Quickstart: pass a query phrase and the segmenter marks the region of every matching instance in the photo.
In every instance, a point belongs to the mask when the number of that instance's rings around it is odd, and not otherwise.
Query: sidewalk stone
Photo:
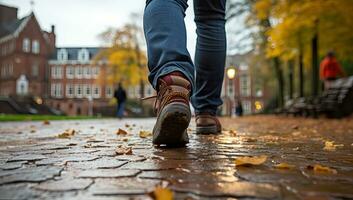
[[[291,118],[271,116],[252,116],[234,119],[228,118],[221,119],[225,132],[220,135],[195,135],[195,124],[190,124],[190,143],[184,148],[162,148],[151,145],[152,137],[140,138],[139,131],[152,131],[155,119],[125,119],[121,120],[111,119],[71,121],[51,121],[49,126],[43,126],[41,122],[16,122],[0,123],[0,199],[69,199],[99,199],[103,200],[128,199],[152,199],[147,195],[158,185],[165,185],[174,192],[175,199],[185,200],[198,199],[207,200],[254,199],[353,199],[353,118],[339,120]],[[236,167],[234,161],[239,156],[267,155],[267,161],[260,166]],[[316,173],[306,167],[315,164],[330,167],[336,170],[338,174]],[[132,148],[132,155],[117,155],[115,149],[120,145]],[[77,133],[69,139],[61,139],[56,136],[67,129],[74,129]],[[336,144],[344,144],[332,151],[323,150],[325,141],[332,141]],[[295,166],[294,169],[277,169],[273,166],[279,163],[287,163]],[[115,135],[119,127],[129,133],[125,136]],[[32,129],[36,129],[35,133],[28,133]],[[231,134],[230,129],[235,130]]]
[[[64,180],[45,182],[33,187],[36,189],[48,191],[54,191],[58,192],[63,191],[80,190],[83,190],[89,187],[93,182],[93,180],[87,179],[62,179]]]

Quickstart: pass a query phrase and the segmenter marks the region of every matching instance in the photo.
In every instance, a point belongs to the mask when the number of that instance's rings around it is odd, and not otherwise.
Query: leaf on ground
[[[250,157],[246,156],[242,157],[239,157],[235,159],[235,165],[238,166],[245,166],[260,165],[264,163],[267,159],[267,156],[265,155],[261,155],[259,156],[254,156]]]
[[[152,134],[152,133],[148,131],[140,131],[139,134],[140,138],[146,138],[153,135]]]
[[[70,138],[75,135],[76,131],[73,129],[68,129],[66,130],[62,133],[58,135],[58,138],[63,138],[67,139]]]
[[[329,167],[324,166],[317,164],[313,165],[313,166],[311,165],[307,166],[308,171],[309,170],[313,170],[316,173],[324,173],[337,174],[337,170],[333,169]]]
[[[132,155],[132,148],[130,147],[126,147],[119,145],[121,146],[118,146],[115,150],[115,151],[117,155]]]
[[[336,147],[342,147],[345,145],[341,144],[334,144],[334,141],[325,141],[325,145],[323,149],[327,151],[335,151],[336,149]]]
[[[125,127],[128,128],[131,126],[129,124],[125,124]]]
[[[170,189],[161,187],[162,186],[157,186],[154,190],[154,191],[150,193],[150,196],[155,200],[173,200],[174,198],[173,192]]]
[[[48,120],[44,120],[43,123],[43,125],[50,125],[50,121]]]
[[[287,170],[288,169],[292,169],[296,167],[293,165],[291,165],[287,163],[280,163],[273,166],[278,169],[286,169]]]
[[[119,128],[117,132],[116,130],[116,134],[119,135],[127,135],[128,134],[127,131],[124,130]]]

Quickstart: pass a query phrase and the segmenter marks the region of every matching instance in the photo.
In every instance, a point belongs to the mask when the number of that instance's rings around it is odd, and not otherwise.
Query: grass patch
[[[18,114],[0,114],[0,122],[9,121],[32,121],[51,120],[72,120],[91,119],[98,119],[102,117],[83,116],[65,116],[47,115],[36,115]]]

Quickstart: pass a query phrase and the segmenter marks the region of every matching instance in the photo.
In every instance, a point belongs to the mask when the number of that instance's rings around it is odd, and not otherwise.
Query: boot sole
[[[153,130],[153,144],[159,145],[164,144],[168,146],[183,146],[188,143],[187,128],[190,122],[191,118],[191,112],[189,107],[185,104],[176,102],[177,103],[171,103],[164,107],[159,116]]]
[[[219,134],[220,132],[221,131],[217,130],[217,126],[206,126],[202,127],[198,126],[197,128],[196,126],[196,134],[204,135],[215,134]]]

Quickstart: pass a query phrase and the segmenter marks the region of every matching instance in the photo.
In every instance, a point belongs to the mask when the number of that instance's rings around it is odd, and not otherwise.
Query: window
[[[250,82],[249,78],[250,79],[248,75],[246,74],[242,74],[240,77],[240,92],[241,96],[250,96],[251,94]]]
[[[24,38],[23,41],[23,51],[26,52],[30,52],[30,40],[28,38]]]
[[[60,49],[57,54],[57,59],[60,61],[64,61],[68,60],[68,54],[66,50],[67,49]]]
[[[75,77],[80,79],[81,77],[82,79],[83,70],[82,66],[76,66],[75,69]]]
[[[249,101],[243,101],[242,104],[244,112],[244,114],[250,114],[251,112],[251,102]]]
[[[92,70],[92,76],[95,78],[97,78],[100,72],[100,68],[97,66],[95,67],[93,67]]]
[[[73,84],[67,84],[66,87],[66,97],[72,98],[74,95],[74,88]]]
[[[59,79],[63,78],[62,77],[62,67],[60,66],[54,66],[52,67],[51,68],[51,74],[52,78]]]
[[[58,83],[54,83],[52,84],[51,85],[51,95],[52,97],[56,97],[58,98],[62,97],[62,84]]]
[[[81,84],[76,84],[75,87],[76,95],[74,95],[78,98],[82,98],[83,96],[83,90],[81,89],[83,89]]]
[[[91,89],[92,91],[91,86],[92,85],[87,85],[89,84],[85,85],[84,84],[83,91],[84,89],[83,93],[84,91],[84,96],[87,97],[93,96],[92,95]]]
[[[4,63],[1,68],[1,77],[5,77],[6,75],[6,66]]]
[[[87,66],[83,68],[84,78],[89,79],[91,78],[91,68],[88,66]]]
[[[111,86],[107,86],[106,88],[105,95],[106,93],[106,98],[112,98],[113,96],[113,87]]]
[[[228,97],[234,97],[234,86],[233,82],[234,84],[233,80],[229,79],[228,80],[228,87],[227,88],[228,92],[227,90]]]
[[[66,69],[66,78],[70,79],[74,78],[75,72],[75,70],[73,66],[67,66]]]
[[[85,62],[89,61],[89,51],[86,49],[81,49],[78,53],[78,57],[77,59],[81,62]]]
[[[32,68],[31,73],[33,77],[37,77],[39,73],[39,67],[37,63],[36,63],[32,65]]]
[[[35,54],[39,54],[40,50],[40,44],[38,40],[33,40],[32,45],[32,52]]]
[[[8,67],[8,76],[12,76],[13,74],[13,65],[11,62]]]
[[[93,90],[92,92],[93,94],[92,93],[93,98],[100,98],[100,91],[101,89],[99,85],[94,85],[92,86]]]

